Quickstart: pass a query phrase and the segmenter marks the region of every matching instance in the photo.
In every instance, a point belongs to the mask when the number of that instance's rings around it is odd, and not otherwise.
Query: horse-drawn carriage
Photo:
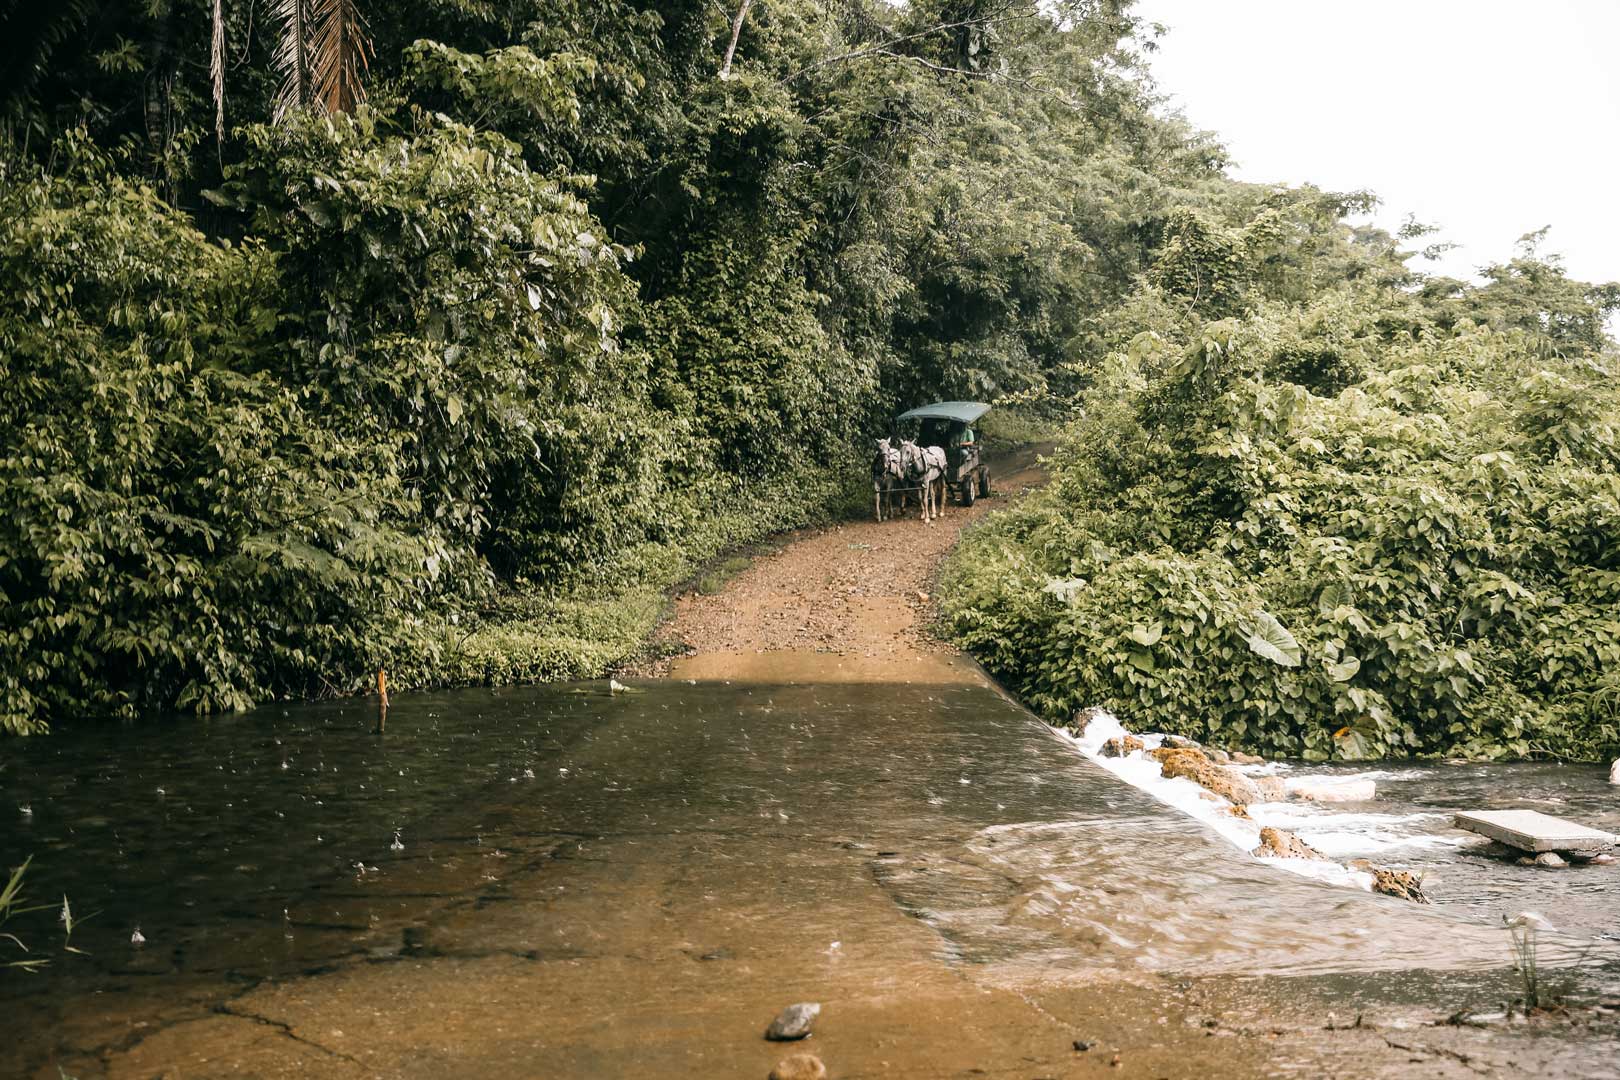
[[[896,416],[890,437],[878,441],[872,464],[875,514],[880,522],[897,497],[903,507],[908,494],[919,494],[924,520],[932,520],[953,491],[963,506],[971,506],[976,498],[990,495],[990,469],[981,461],[977,436],[972,427],[991,407],[981,402],[949,401],[922,406]]]

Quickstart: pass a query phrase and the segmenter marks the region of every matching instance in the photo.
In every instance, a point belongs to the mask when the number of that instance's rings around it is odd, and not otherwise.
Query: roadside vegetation
[[[1074,343],[1083,316],[1123,294],[1155,245],[1158,223],[1222,166],[1218,147],[1159,117],[1135,75],[1140,25],[1117,5],[775,0],[728,11],[706,0],[303,5],[163,0],[152,4],[67,3],[0,16],[8,51],[0,91],[0,727],[17,733],[167,709],[234,710],[268,699],[357,692],[385,667],[395,688],[596,675],[636,647],[664,591],[728,548],[838,513],[863,470],[861,441],[898,407],[937,397],[1060,399],[1079,386]]]
[[[1420,278],[1342,225],[1299,219],[1297,203],[1280,218],[1186,219],[1186,243],[1171,243],[1131,299],[1109,318],[1102,359],[1054,458],[1051,488],[973,534],[953,557],[943,595],[954,635],[1045,716],[1060,721],[1082,706],[1103,705],[1143,726],[1276,756],[1315,760],[1403,755],[1603,758],[1620,744],[1613,703],[1620,667],[1620,360],[1602,322],[1620,306],[1620,289],[1571,283],[1528,236],[1512,263],[1491,268],[1482,288]]]
[[[0,74],[0,729],[20,733],[163,710],[230,711],[267,700],[360,692],[385,668],[396,689],[599,676],[637,649],[670,589],[736,547],[844,512],[864,474],[863,444],[898,408],[937,398],[978,398],[1021,410],[1008,437],[1069,425],[1051,494],[982,532],[958,561],[947,603],[960,638],[1048,713],[1099,700],[1201,736],[1305,753],[1590,751],[1613,736],[1613,352],[1601,329],[1617,293],[1576,284],[1531,250],[1479,288],[1418,275],[1395,237],[1346,224],[1372,197],[1233,182],[1220,143],[1161,110],[1145,68],[1157,33],[1123,0],[770,0],[722,5],[706,0],[433,0],[413,5],[177,0],[132,5],[76,1],[0,16],[10,62]]]

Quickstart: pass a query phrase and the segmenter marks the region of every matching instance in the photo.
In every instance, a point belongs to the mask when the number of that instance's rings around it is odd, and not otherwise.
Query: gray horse
[[[886,509],[892,508],[895,491],[904,484],[904,468],[900,451],[893,447],[889,438],[876,440],[876,447],[872,460],[872,481],[874,492],[874,509],[877,522],[883,522]]]
[[[945,475],[947,467],[947,457],[942,447],[923,447],[909,440],[902,440],[900,451],[907,483],[922,490],[922,506],[921,519],[926,522],[942,516],[946,493]]]

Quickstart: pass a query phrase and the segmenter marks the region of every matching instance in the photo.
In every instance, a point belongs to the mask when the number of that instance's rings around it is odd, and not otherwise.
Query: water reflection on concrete
[[[0,1049],[0,1073],[101,1075],[210,1074],[224,1062],[257,1074],[342,1074],[763,1075],[775,1058],[757,1033],[782,1003],[819,999],[826,1007],[816,1043],[838,1075],[992,1073],[1056,1075],[1107,1063],[1075,1053],[1072,1040],[1102,1038],[1152,1075],[1261,1075],[1333,1061],[1348,1074],[1382,1074],[1389,1046],[1313,1036],[1324,1014],[1498,997],[1511,990],[1501,930],[1445,913],[1296,879],[1253,862],[1099,770],[1027,714],[984,686],[784,686],[664,682],[610,697],[600,686],[396,696],[382,738],[361,703],[262,710],[244,717],[9,743],[0,807],[31,804],[29,824],[0,831],[0,865],[34,854],[36,896],[67,894],[95,917],[39,979],[2,978],[0,999],[22,1037]],[[1185,1069],[1189,1046],[1226,1034],[1219,1068]],[[17,928],[48,940],[48,919]]]

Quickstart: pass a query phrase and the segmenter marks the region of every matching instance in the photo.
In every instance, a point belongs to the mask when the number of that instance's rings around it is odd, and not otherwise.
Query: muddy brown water
[[[1614,1074],[1611,1014],[1591,1013],[1579,1024],[1433,1025],[1467,1004],[1488,1012],[1517,992],[1502,931],[1480,920],[1299,880],[1240,857],[1211,834],[1101,771],[988,685],[756,684],[670,680],[611,696],[599,685],[399,696],[378,736],[372,704],[353,702],[265,709],[239,718],[77,732],[5,744],[0,786],[0,866],[33,856],[28,892],[47,903],[68,895],[80,924],[67,954],[54,910],[16,918],[6,926],[52,963],[39,975],[0,971],[0,1076],[764,1076],[783,1051],[759,1037],[775,1011],[794,1000],[821,1001],[824,1013],[809,1044],[836,1076],[1152,1076]],[[1547,939],[1542,960],[1578,1001],[1600,1000],[1620,979],[1612,959]]]

